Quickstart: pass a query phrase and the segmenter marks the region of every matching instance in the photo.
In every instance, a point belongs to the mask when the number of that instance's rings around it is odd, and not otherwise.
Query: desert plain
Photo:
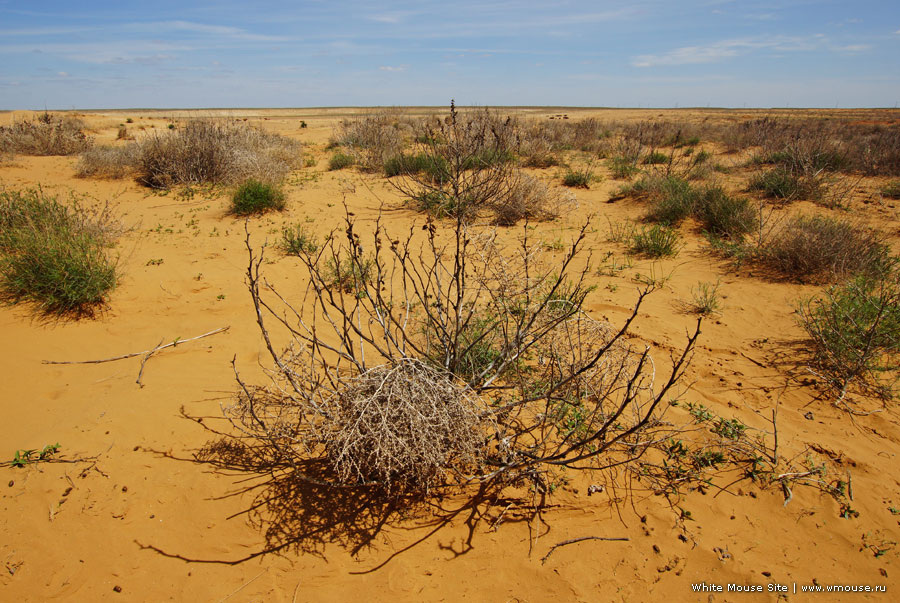
[[[900,583],[900,421],[895,403],[852,388],[841,404],[810,369],[809,336],[798,321],[797,305],[834,283],[780,277],[753,262],[739,263],[714,250],[693,217],[680,222],[678,255],[656,259],[631,251],[627,241],[610,233],[623,223],[644,229],[647,202],[620,191],[656,167],[638,162],[634,175],[616,179],[606,157],[594,150],[561,149],[557,165],[522,169],[568,196],[568,205],[557,217],[528,223],[549,264],[561,261],[583,224],[592,258],[583,310],[620,328],[647,282],[655,284],[629,331],[629,340],[648,346],[660,374],[697,324],[696,297],[700,285],[715,286],[717,307],[709,311],[666,420],[687,426],[686,441],[712,447],[716,418],[738,420],[776,459],[765,476],[748,476],[744,466],[713,463],[666,490],[626,468],[596,472],[557,471],[541,493],[526,483],[511,484],[483,499],[473,498],[471,488],[451,489],[412,506],[395,505],[357,491],[284,485],[261,467],[228,467],[209,461],[208,448],[231,429],[222,412],[239,394],[233,364],[247,383],[266,385],[271,366],[247,286],[247,241],[266,252],[261,271],[288,296],[302,294],[307,276],[302,263],[278,248],[284,225],[301,224],[320,239],[344,228],[345,209],[353,214],[358,231],[369,234],[378,216],[388,231],[403,234],[427,220],[382,173],[355,167],[329,169],[340,124],[379,113],[375,108],[80,111],[74,114],[97,145],[117,146],[200,119],[248,125],[298,141],[304,161],[284,179],[285,210],[244,218],[230,214],[231,186],[150,188],[131,178],[77,177],[78,156],[8,155],[0,163],[0,186],[5,191],[36,188],[65,201],[74,193],[86,203],[109,203],[123,228],[110,252],[117,259],[118,283],[92,317],[47,316],[27,302],[0,307],[1,460],[59,443],[59,450],[20,466],[0,466],[0,599],[8,601],[647,601],[892,600]],[[704,177],[781,215],[822,214],[877,229],[896,256],[900,251],[900,201],[882,193],[892,176],[839,173],[845,191],[831,204],[806,199],[768,200],[746,184],[762,168],[751,161],[755,147],[734,150],[702,137],[692,145],[718,167]],[[898,110],[624,110],[555,108],[494,108],[497,113],[536,123],[563,122],[725,124],[769,118],[782,121],[831,119],[898,130]],[[885,586],[886,593],[804,593],[801,585]],[[228,327],[223,331],[144,355],[94,364],[48,364],[43,361],[84,361],[137,353]],[[498,226],[479,216],[476,225],[514,241],[524,226]],[[591,171],[588,187],[564,188],[564,175],[573,168]],[[0,112],[0,127],[35,118],[31,111]],[[395,109],[405,116],[446,115],[446,108]],[[726,592],[695,592],[698,583],[724,585]],[[728,584],[760,587],[764,592],[727,592]],[[661,152],[681,156],[684,148],[670,143]],[[452,227],[453,219],[436,216],[438,227]]]

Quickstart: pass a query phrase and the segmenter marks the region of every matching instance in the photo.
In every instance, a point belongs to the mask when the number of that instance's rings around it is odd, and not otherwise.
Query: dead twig
[[[42,364],[66,365],[77,364],[97,364],[115,361],[143,355],[147,357],[161,350],[206,337],[229,330],[231,326],[226,326],[192,338],[184,339],[178,338],[171,342],[163,345],[159,345],[151,349],[103,359],[76,361],[64,361],[42,360]]]
[[[162,338],[155,348],[147,353],[142,360],[140,370],[136,382],[139,386],[143,387],[141,380],[144,369],[146,363],[152,355],[161,349],[162,342],[164,341]]]
[[[542,566],[550,556],[557,548],[568,545],[590,540],[613,541],[629,541],[629,537],[609,537],[587,536],[566,540],[555,544],[541,560]]]
[[[228,595],[220,599],[219,603],[221,603],[229,599],[250,584],[256,580],[269,570],[265,569],[248,581],[243,584],[238,588]]]

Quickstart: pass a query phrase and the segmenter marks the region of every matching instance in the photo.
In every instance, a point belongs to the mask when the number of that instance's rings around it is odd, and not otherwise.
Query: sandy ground
[[[697,283],[721,281],[723,312],[706,322],[681,400],[703,403],[719,414],[771,431],[768,419],[776,406],[779,452],[786,459],[812,448],[833,474],[851,476],[854,518],[842,518],[837,500],[815,488],[796,485],[789,505],[780,487],[762,489],[746,479],[726,489],[702,488],[670,501],[634,484],[632,490],[599,476],[575,476],[553,494],[540,518],[532,518],[528,493],[515,490],[471,508],[464,497],[404,513],[392,513],[376,504],[303,488],[285,493],[254,473],[220,471],[194,460],[194,453],[210,441],[235,390],[232,357],[245,380],[264,384],[267,359],[243,278],[247,263],[243,221],[227,216],[227,192],[183,198],[155,194],[133,182],[74,178],[75,158],[18,157],[0,168],[0,185],[10,188],[38,186],[66,197],[70,191],[113,202],[128,230],[116,247],[123,276],[107,310],[92,321],[45,321],[24,306],[0,308],[1,457],[59,442],[59,462],[0,469],[0,599],[7,601],[319,601],[323,600],[632,601],[894,600],[899,587],[900,515],[900,433],[896,408],[861,399],[858,407],[879,412],[855,417],[829,404],[803,375],[802,330],[796,325],[792,303],[817,288],[767,280],[745,268],[737,272],[711,254],[694,227],[682,227],[688,243],[676,259],[655,263],[640,259],[614,276],[598,276],[586,307],[591,314],[621,324],[636,299],[635,273],[672,274],[666,286],[648,299],[634,330],[662,365],[697,319],[681,309]],[[343,199],[364,225],[385,204],[388,228],[401,233],[422,216],[402,207],[401,198],[379,177],[351,171],[328,172],[325,145],[338,119],[361,112],[357,109],[135,111],[84,114],[99,143],[110,143],[127,116],[135,133],[192,116],[236,117],[302,141],[317,162],[289,178],[287,211],[249,221],[253,243],[275,242],[284,223],[306,222],[322,233],[341,225]],[[606,202],[622,182],[608,180],[577,192],[578,210],[537,230],[548,243],[570,240],[585,219],[591,219],[590,245],[599,264],[609,250],[618,261],[626,261],[623,246],[607,241],[608,221],[639,218],[643,209],[634,201]],[[546,108],[519,113],[624,119],[655,117],[737,119],[752,111],[608,111]],[[861,182],[850,211],[892,233],[895,249],[900,231],[897,208],[873,198],[879,181]],[[138,386],[141,357],[100,364],[48,365],[41,361],[102,359],[227,327],[228,331],[162,351],[147,362]],[[300,289],[300,262],[269,249],[266,275],[288,291]],[[887,594],[803,594],[800,587],[812,583],[887,586]],[[787,586],[787,593],[695,593],[691,583]],[[895,112],[829,112],[869,120],[896,119]],[[586,540],[560,547],[542,561],[556,543],[589,536],[629,540]],[[559,183],[560,168],[535,172]],[[606,488],[589,496],[587,487],[600,478]],[[23,116],[0,113],[0,125]]]

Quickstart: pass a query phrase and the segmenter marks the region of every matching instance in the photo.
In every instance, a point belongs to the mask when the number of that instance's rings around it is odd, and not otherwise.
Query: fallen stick
[[[159,343],[155,348],[147,353],[142,360],[141,365],[138,376],[136,382],[139,386],[143,387],[141,380],[142,376],[146,363],[152,355],[158,351],[164,340],[161,339]]]
[[[226,326],[192,338],[186,339],[178,339],[164,345],[159,345],[152,349],[139,352],[131,353],[109,358],[93,360],[75,361],[64,361],[42,360],[42,364],[66,365],[73,364],[96,364],[110,362],[155,353],[163,349],[176,346],[180,344],[196,340],[222,332],[227,331],[231,326]]]
[[[608,537],[586,536],[563,541],[555,544],[541,560],[542,566],[550,556],[557,548],[568,545],[589,540],[614,541],[629,541],[629,537]]]

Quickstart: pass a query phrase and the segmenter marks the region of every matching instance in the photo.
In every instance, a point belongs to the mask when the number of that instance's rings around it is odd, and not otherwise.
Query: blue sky
[[[89,1],[77,2],[0,0],[0,109],[172,107],[297,107],[367,105],[447,105],[452,97],[460,104],[492,105],[834,107],[896,106],[900,101],[900,1],[635,0],[631,2],[429,1],[397,2],[348,1],[258,2]]]

